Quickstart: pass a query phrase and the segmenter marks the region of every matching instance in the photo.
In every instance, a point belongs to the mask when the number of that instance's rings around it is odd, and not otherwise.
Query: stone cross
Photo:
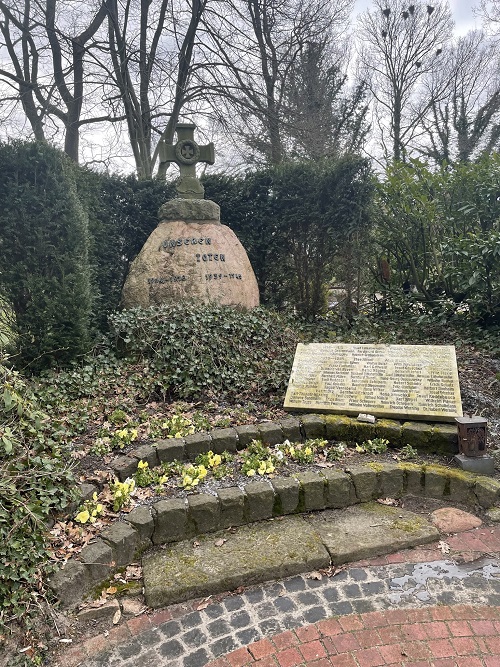
[[[203,146],[198,145],[194,139],[195,124],[179,123],[176,128],[178,142],[174,145],[161,142],[160,147],[160,162],[174,162],[180,167],[180,176],[176,183],[176,190],[179,198],[188,199],[204,199],[204,188],[196,176],[196,164],[201,161],[212,165],[215,160],[213,143]]]

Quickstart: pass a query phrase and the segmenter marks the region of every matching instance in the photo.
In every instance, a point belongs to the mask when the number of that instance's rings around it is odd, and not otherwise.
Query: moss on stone
[[[280,516],[284,514],[283,506],[283,502],[281,496],[281,495],[275,492],[273,507],[273,516]]]
[[[399,519],[394,521],[391,527],[393,529],[402,531],[408,533],[413,533],[419,531],[425,523],[419,518],[417,517],[411,520]]]
[[[389,440],[390,446],[399,446],[401,443],[401,437],[402,427],[400,422],[388,419],[378,419],[374,426],[375,436]]]
[[[117,597],[124,597],[131,596],[142,593],[143,586],[141,581],[136,580],[132,580],[125,583],[116,583],[115,585],[117,589]]]
[[[405,422],[402,426],[402,442],[409,444],[412,446],[435,453],[456,453],[458,450],[458,439],[456,426],[451,424],[434,424],[432,427],[425,423],[417,422]]]
[[[353,419],[342,415],[325,415],[326,437],[331,440],[343,440],[350,441],[354,439],[354,428]]]
[[[450,469],[445,466],[438,464],[427,464],[423,463],[421,467],[424,472],[431,472],[447,477]]]
[[[376,502],[367,502],[369,503],[364,503],[360,506],[364,511],[372,513],[377,515],[386,517],[390,518],[394,518],[397,511],[394,507],[380,503]]]
[[[422,473],[424,470],[424,466],[421,464],[417,464],[406,462],[400,462],[396,465],[404,471],[418,472]]]

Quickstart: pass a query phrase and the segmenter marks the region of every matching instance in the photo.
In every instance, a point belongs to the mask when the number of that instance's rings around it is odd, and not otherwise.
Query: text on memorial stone
[[[166,239],[159,245],[159,250],[170,248],[179,247],[185,245],[187,246],[192,245],[211,245],[211,238],[201,238],[194,237],[190,238]]]

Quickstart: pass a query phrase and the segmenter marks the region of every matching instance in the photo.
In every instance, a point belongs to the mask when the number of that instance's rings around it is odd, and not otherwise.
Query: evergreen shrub
[[[258,282],[262,303],[279,309],[286,308],[292,309],[309,321],[325,312],[327,307],[327,287],[332,280],[343,284],[352,281],[363,261],[361,248],[369,226],[371,200],[374,188],[368,161],[356,155],[348,155],[341,158],[310,162],[292,162],[247,174],[243,177],[210,176],[204,179],[205,195],[221,205],[221,221],[233,229],[247,251]]]
[[[31,371],[66,361],[87,350],[91,339],[91,322],[92,294],[88,251],[89,243],[87,215],[78,197],[73,164],[60,152],[47,144],[14,142],[0,145],[0,294],[13,312],[12,332],[18,354],[15,362],[20,366],[30,365]]]
[[[119,307],[122,289],[130,264],[140,251],[148,237],[158,224],[158,211],[161,205],[174,195],[173,186],[157,180],[151,181],[138,180],[135,176],[121,176],[101,174],[80,169],[78,181],[79,193],[88,210],[90,239],[89,258],[92,266],[95,298],[94,303],[94,312],[95,324],[101,332],[107,330],[107,315]]]

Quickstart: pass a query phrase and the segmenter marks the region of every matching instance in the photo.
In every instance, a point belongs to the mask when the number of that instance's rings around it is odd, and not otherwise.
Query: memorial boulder
[[[122,306],[126,308],[151,306],[174,300],[193,300],[252,308],[259,305],[259,294],[256,278],[245,250],[232,230],[221,223],[219,205],[203,198],[203,187],[196,177],[195,166],[200,161],[214,163],[213,144],[199,146],[193,139],[194,124],[178,124],[177,129],[178,143],[162,146],[161,157],[164,162],[175,162],[179,165],[181,174],[176,184],[178,197],[164,204],[159,210],[159,224],[149,237],[140,253],[132,263],[122,293]]]

